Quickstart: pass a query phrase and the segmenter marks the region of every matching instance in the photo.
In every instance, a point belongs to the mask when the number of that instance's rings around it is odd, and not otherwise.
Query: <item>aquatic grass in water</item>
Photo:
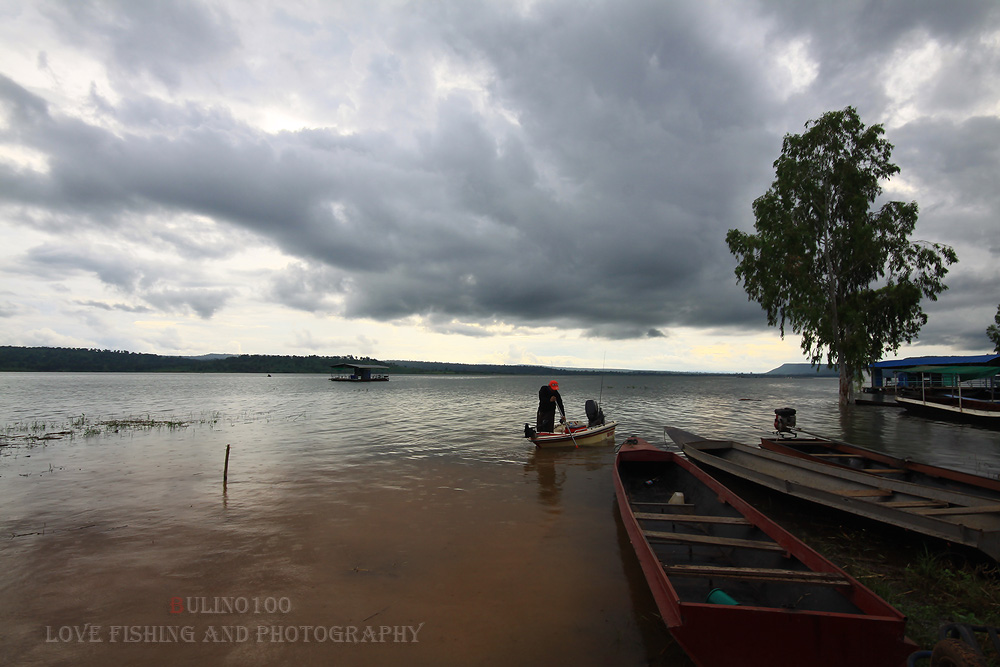
[[[149,415],[108,418],[94,417],[83,414],[71,418],[65,422],[46,421],[15,422],[6,424],[0,432],[0,447],[15,445],[31,446],[46,441],[78,437],[88,438],[165,429],[172,431],[186,428],[193,425],[204,425],[210,428],[227,421],[230,425],[251,423],[270,420],[270,413],[246,410],[229,417],[216,410],[197,417],[192,416],[184,419],[174,417],[156,418]]]

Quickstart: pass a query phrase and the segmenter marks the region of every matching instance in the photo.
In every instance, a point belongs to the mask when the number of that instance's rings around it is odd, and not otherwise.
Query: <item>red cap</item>
[[[558,390],[559,386],[557,381],[554,380],[549,382],[549,387],[554,390]]]

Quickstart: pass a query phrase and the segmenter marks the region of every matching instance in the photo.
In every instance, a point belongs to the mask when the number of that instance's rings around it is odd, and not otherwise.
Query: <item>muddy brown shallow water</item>
[[[619,520],[612,493],[612,449],[537,452],[519,435],[523,422],[534,414],[533,395],[544,378],[403,378],[374,389],[338,387],[321,377],[10,375],[0,376],[0,421],[15,436],[73,431],[54,440],[16,440],[0,450],[0,663],[21,665],[346,664],[690,664],[663,627]],[[572,417],[581,416],[584,400],[602,395],[606,414],[620,421],[617,442],[633,432],[660,443],[664,424],[746,441],[773,417],[772,407],[795,404],[802,425],[891,451],[917,450],[923,458],[989,473],[1000,463],[1000,434],[905,418],[897,412],[859,412],[845,419],[836,412],[836,382],[705,379],[593,378],[565,378],[563,391]],[[97,428],[98,415],[181,421],[184,426]],[[222,470],[226,445],[232,445],[228,486],[223,491]]]
[[[66,504],[64,516],[6,539],[2,550],[4,664],[318,664],[337,663],[482,664],[521,663],[641,664],[657,658],[672,643],[658,624],[649,594],[629,581],[632,555],[617,526],[609,468],[612,451],[534,454],[523,466],[472,466],[454,462],[424,461],[358,466],[334,476],[284,472],[295,480],[267,485],[240,482],[235,470],[224,494],[219,483],[185,502],[182,490],[147,479],[134,487],[132,500],[89,512]],[[29,478],[28,484],[62,486],[61,472]],[[160,515],[164,502],[174,507],[169,520]]]

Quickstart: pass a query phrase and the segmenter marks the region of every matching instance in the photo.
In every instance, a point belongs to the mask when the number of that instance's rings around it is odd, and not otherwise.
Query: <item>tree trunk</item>
[[[853,375],[847,367],[842,357],[838,363],[839,375],[839,405],[842,409],[847,407],[852,404],[854,399],[853,394],[854,383],[853,380]]]

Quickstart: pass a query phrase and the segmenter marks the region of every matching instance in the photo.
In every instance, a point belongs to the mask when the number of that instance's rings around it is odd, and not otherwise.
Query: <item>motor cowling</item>
[[[591,399],[586,401],[585,406],[585,412],[588,419],[588,427],[600,426],[605,424],[605,418],[602,410],[597,402]]]
[[[796,410],[791,408],[774,409],[775,414],[774,427],[777,432],[782,433],[790,432],[796,426]]]
[[[527,423],[525,423],[524,428],[524,438],[533,438],[537,435],[536,430]]]

